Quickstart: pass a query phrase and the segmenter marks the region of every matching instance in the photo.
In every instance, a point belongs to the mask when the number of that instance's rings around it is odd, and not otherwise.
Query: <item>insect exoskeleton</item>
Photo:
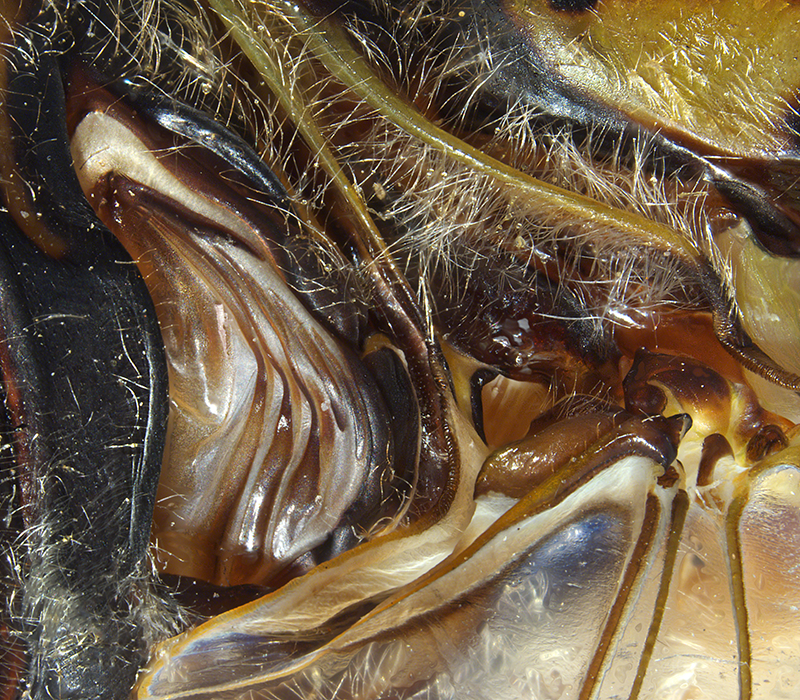
[[[147,3],[93,1],[31,5],[6,13],[2,94],[2,343],[6,578],[4,694],[40,698],[466,698],[587,698],[787,697],[799,682],[800,530],[798,223],[797,4],[667,3],[445,0],[418,4],[388,0]]]

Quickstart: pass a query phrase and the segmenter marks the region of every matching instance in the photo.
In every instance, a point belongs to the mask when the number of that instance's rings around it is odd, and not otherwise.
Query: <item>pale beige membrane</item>
[[[754,698],[793,700],[800,691],[800,467],[795,455],[795,460],[777,458],[775,465],[758,476],[750,488],[749,498],[738,525],[743,565],[743,582],[747,605]]]
[[[742,314],[743,327],[768,355],[779,359],[782,366],[794,373],[800,373],[800,261],[794,258],[774,256],[763,250],[757,243],[745,221],[716,237],[717,243],[729,267],[736,300]]]

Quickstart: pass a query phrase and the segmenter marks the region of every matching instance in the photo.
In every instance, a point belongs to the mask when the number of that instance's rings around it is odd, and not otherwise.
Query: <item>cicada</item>
[[[2,698],[71,699],[437,699],[792,698],[800,688],[800,54],[800,6],[789,1],[457,0],[28,0],[3,8],[0,84],[0,368],[2,372]]]

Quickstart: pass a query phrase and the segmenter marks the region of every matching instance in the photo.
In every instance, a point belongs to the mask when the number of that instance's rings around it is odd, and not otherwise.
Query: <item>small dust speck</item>
[[[375,195],[379,200],[383,201],[386,199],[387,195],[385,188],[381,184],[377,182],[372,182],[372,188]]]

